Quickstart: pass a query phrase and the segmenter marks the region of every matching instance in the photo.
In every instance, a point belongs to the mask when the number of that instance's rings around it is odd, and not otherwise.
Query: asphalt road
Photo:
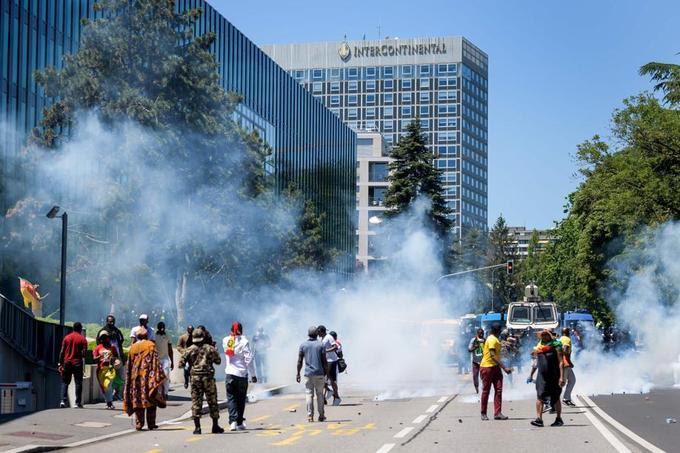
[[[598,406],[619,422],[639,436],[656,446],[668,452],[680,451],[680,389],[659,389],[646,394],[598,396],[591,398]],[[667,418],[675,419],[678,423],[666,423]]]
[[[437,388],[432,396],[404,397],[405,393],[394,392],[395,399],[389,399],[391,393],[384,394],[388,399],[375,400],[376,393],[353,388],[345,389],[342,406],[327,408],[328,422],[307,423],[303,393],[295,393],[258,401],[248,405],[246,415],[249,429],[244,432],[228,432],[222,435],[205,434],[197,436],[192,435],[193,423],[189,421],[165,426],[157,431],[137,433],[82,447],[74,451],[116,451],[153,453],[186,451],[192,449],[208,452],[232,450],[248,452],[283,451],[368,452],[373,453],[474,451],[479,453],[509,449],[530,452],[556,451],[562,449],[573,452],[611,452],[615,451],[587,419],[582,408],[568,409],[563,416],[567,426],[560,428],[533,428],[528,423],[533,417],[533,401],[524,399],[504,402],[504,412],[511,417],[508,421],[480,421],[477,396],[470,393],[469,386],[465,386],[459,391],[448,392]],[[209,419],[203,418],[204,432],[209,432]],[[550,423],[554,417],[546,414],[546,423]],[[226,425],[226,413],[222,412],[222,423]]]

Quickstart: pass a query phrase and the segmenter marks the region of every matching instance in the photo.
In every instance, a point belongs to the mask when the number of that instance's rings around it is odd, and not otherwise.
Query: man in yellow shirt
[[[501,331],[501,325],[497,323],[491,326],[491,333],[486,340],[483,347],[483,356],[480,365],[480,374],[483,385],[481,399],[481,420],[488,420],[487,409],[491,386],[493,385],[494,389],[494,420],[506,420],[509,418],[502,414],[502,395],[503,377],[502,370],[509,374],[513,371],[506,367],[501,360],[501,343],[498,338]]]
[[[570,336],[570,328],[562,328],[562,337],[559,339],[562,344],[564,375],[566,385],[564,389],[563,402],[568,406],[575,406],[571,399],[571,394],[576,381],[573,369],[574,366],[571,360],[572,344]]]

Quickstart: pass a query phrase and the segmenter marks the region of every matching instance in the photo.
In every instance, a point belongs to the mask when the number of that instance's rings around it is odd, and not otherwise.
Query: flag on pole
[[[22,295],[25,307],[31,309],[36,316],[41,316],[42,310],[42,298],[37,290],[38,285],[34,285],[29,281],[20,277],[19,276],[20,284],[20,291]]]

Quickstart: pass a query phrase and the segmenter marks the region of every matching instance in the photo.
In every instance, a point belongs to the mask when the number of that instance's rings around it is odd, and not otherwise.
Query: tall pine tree
[[[426,222],[437,234],[441,238],[446,237],[452,225],[452,220],[446,216],[452,212],[448,207],[442,194],[443,190],[440,178],[441,173],[434,165],[434,156],[427,147],[421,131],[420,120],[416,119],[407,126],[407,135],[400,139],[392,151],[391,156],[394,160],[390,165],[389,185],[385,197],[385,204],[388,209],[387,216],[394,216],[406,211],[419,196],[425,196],[432,202],[428,210]]]

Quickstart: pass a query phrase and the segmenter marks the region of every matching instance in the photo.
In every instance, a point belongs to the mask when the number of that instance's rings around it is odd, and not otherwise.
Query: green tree
[[[302,217],[301,215],[299,222],[299,227],[290,239],[287,245],[287,255],[283,261],[283,269],[290,270],[309,269],[319,271],[325,270],[332,261],[336,253],[323,242],[322,225],[325,219],[325,214],[318,214],[316,206],[310,199],[304,202]]]
[[[504,217],[500,215],[489,233],[487,258],[488,265],[494,265],[506,263],[510,259],[515,259],[516,252],[509,234],[509,230],[506,224]],[[489,279],[493,285],[494,301],[494,307],[497,309],[513,301],[515,297],[515,287],[512,279],[503,268],[498,268],[494,271],[489,271]]]
[[[452,211],[447,207],[443,194],[443,189],[440,178],[441,173],[434,165],[434,156],[427,147],[425,139],[422,134],[419,118],[408,125],[406,135],[400,139],[390,155],[395,160],[390,164],[389,185],[385,195],[385,205],[388,209],[387,216],[394,216],[407,211],[420,195],[427,197],[431,204],[427,211],[426,224],[434,230],[440,238],[445,238],[448,234],[453,222],[447,217]]]

